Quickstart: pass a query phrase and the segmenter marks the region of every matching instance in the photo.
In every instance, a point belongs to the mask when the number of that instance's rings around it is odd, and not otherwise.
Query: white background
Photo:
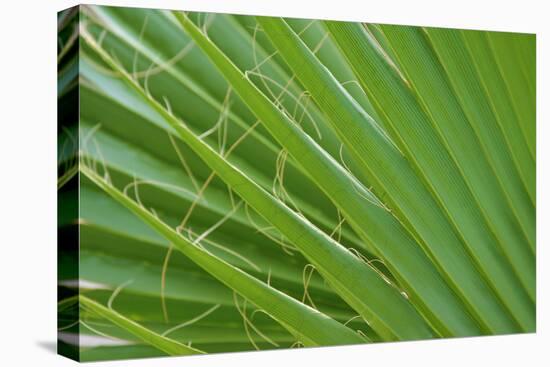
[[[56,326],[56,11],[74,5],[75,1],[52,0],[30,1],[2,1],[0,28],[0,218],[0,366],[66,366],[76,364],[55,354]],[[548,13],[544,1],[422,0],[397,1],[391,0],[332,1],[282,0],[141,0],[97,1],[103,4],[270,15],[276,15],[392,23],[531,32],[537,33],[538,97],[537,155],[538,169],[538,232],[537,255],[538,271],[537,334],[512,336],[489,337],[285,351],[231,354],[104,363],[94,363],[93,366],[207,366],[211,365],[236,366],[282,365],[293,366],[321,365],[374,366],[418,365],[431,366],[476,366],[484,364],[507,366],[525,365],[548,366],[550,341],[548,226],[549,208],[548,195],[545,188],[549,187],[548,172],[543,166],[548,160],[548,138],[549,100],[550,35]]]

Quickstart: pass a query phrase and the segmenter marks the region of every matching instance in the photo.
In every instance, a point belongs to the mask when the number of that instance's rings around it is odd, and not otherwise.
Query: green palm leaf
[[[60,353],[84,361],[332,345],[534,331],[535,327],[535,165],[535,44],[533,35],[325,21],[94,6],[83,6],[59,14],[58,79],[59,130],[58,149],[59,327]]]

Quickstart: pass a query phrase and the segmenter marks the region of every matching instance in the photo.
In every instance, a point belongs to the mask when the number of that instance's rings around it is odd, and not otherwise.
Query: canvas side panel
[[[79,271],[79,204],[78,143],[79,99],[78,77],[79,71],[79,36],[78,32],[79,10],[78,6],[58,12],[58,97],[57,101],[58,127],[57,131],[58,141],[58,192],[57,196],[58,212],[58,330],[58,354],[79,361],[79,309],[77,299],[79,291],[78,285]]]

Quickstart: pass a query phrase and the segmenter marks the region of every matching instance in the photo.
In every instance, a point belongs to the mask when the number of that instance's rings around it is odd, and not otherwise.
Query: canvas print
[[[486,31],[87,5],[58,13],[58,353],[80,361],[90,361],[389,342],[536,332],[536,263],[535,34]]]

